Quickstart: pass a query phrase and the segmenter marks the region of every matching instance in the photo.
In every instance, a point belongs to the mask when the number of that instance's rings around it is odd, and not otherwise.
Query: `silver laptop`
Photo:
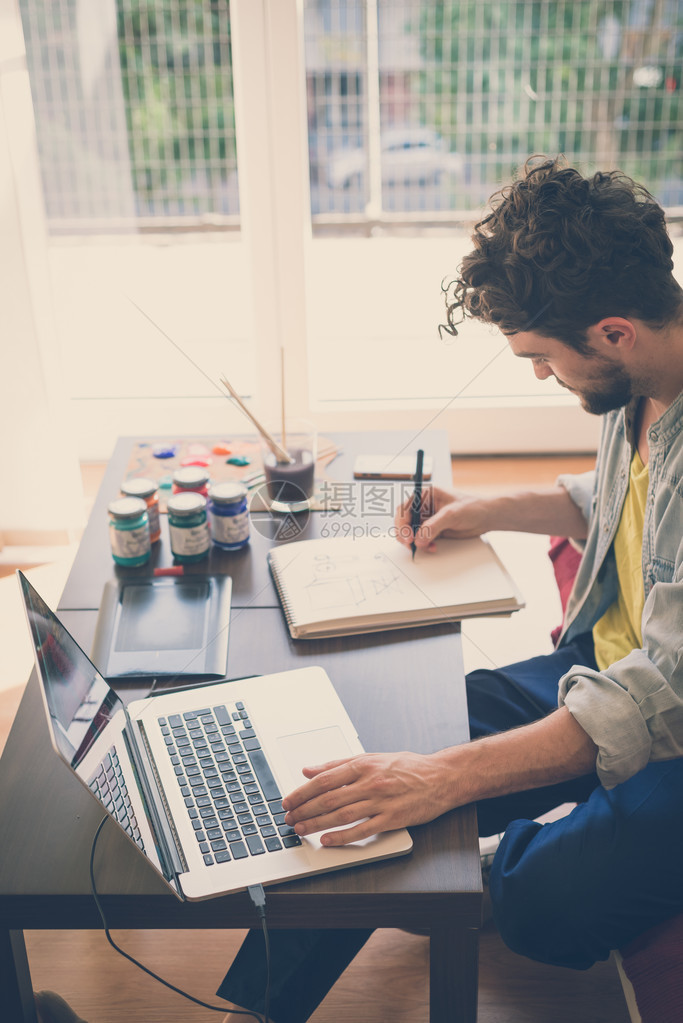
[[[18,571],[53,747],[65,762],[178,897],[189,900],[209,898],[257,884],[273,883],[408,853],[413,845],[407,830],[398,830],[340,848],[324,848],[316,836],[300,839],[285,823],[280,799],[303,782],[301,767],[363,752],[355,730],[323,668],[312,667],[164,693],[125,705],[22,573]]]

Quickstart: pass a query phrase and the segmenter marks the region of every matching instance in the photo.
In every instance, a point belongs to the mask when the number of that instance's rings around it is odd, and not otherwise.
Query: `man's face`
[[[547,338],[531,332],[508,335],[507,339],[514,354],[519,357],[530,359],[536,376],[542,380],[554,376],[559,384],[577,395],[583,408],[589,413],[600,415],[626,405],[633,396],[633,381],[617,357],[611,358],[596,349],[580,354],[558,340]]]

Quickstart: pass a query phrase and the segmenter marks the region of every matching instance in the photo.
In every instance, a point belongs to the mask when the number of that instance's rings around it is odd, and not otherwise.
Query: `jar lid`
[[[117,518],[134,519],[147,512],[147,506],[144,500],[138,497],[123,497],[112,500],[108,505],[108,512]]]
[[[209,481],[210,475],[204,467],[188,466],[176,470],[173,474],[173,482],[180,486],[185,487],[203,485]]]
[[[210,487],[209,494],[211,500],[220,504],[224,504],[241,503],[247,496],[247,490],[242,484],[235,482],[221,482]]]
[[[143,498],[150,497],[157,489],[157,483],[149,478],[137,477],[124,480],[120,488],[122,493],[128,496],[137,496]]]
[[[195,492],[188,492],[186,493],[178,493],[169,498],[167,505],[167,511],[172,514],[182,516],[189,516],[197,513],[206,508],[206,500],[203,495]]]

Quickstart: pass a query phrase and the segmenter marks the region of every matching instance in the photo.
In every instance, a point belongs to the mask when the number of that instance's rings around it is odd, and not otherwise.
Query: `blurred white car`
[[[463,161],[458,154],[449,152],[444,139],[433,129],[416,127],[391,128],[381,134],[381,171],[382,183],[386,185],[399,185],[436,183],[443,175],[457,175],[462,171]],[[367,162],[366,148],[341,148],[330,154],[327,167],[328,184],[334,188],[347,188],[358,185],[366,172]]]

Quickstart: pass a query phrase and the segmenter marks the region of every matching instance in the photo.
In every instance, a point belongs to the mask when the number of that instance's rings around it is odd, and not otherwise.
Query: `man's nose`
[[[539,380],[543,380],[555,375],[547,363],[533,363],[534,373]]]

